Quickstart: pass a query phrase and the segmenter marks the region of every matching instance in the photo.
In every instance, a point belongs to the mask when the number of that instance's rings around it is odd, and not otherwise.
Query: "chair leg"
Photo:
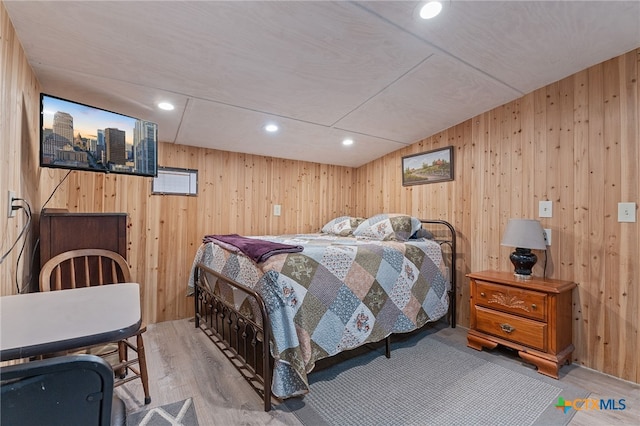
[[[119,363],[127,362],[128,358],[128,349],[126,343],[123,341],[118,341],[118,351]],[[127,376],[127,366],[115,371],[116,376],[123,380]]]
[[[138,333],[137,336],[137,348],[141,379],[145,396],[145,404],[149,404],[151,402],[151,398],[149,394],[148,376],[147,372],[146,357],[143,340],[142,333]]]
[[[390,358],[391,356],[391,337],[390,335],[385,338],[385,354],[386,358]]]

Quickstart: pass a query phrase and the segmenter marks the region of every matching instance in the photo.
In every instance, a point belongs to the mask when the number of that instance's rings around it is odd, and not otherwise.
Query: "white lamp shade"
[[[544,231],[539,221],[531,219],[510,219],[507,225],[501,245],[519,248],[546,250],[546,244]]]

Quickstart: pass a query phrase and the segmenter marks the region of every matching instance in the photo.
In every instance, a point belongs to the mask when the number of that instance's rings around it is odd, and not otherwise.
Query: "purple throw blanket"
[[[232,247],[237,249],[257,263],[262,262],[274,255],[282,253],[294,253],[303,251],[303,247],[298,245],[290,245],[252,238],[244,237],[237,234],[229,234],[227,235],[206,235],[203,239],[204,243],[214,242],[219,243],[226,248]]]

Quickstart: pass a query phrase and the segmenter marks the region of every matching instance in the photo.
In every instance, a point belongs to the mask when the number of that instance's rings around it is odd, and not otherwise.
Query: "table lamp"
[[[506,246],[515,247],[515,251],[511,253],[510,259],[515,268],[515,277],[521,279],[531,279],[532,269],[537,261],[537,257],[530,249],[546,250],[546,246],[545,233],[539,221],[531,219],[510,219],[506,228],[501,245]]]

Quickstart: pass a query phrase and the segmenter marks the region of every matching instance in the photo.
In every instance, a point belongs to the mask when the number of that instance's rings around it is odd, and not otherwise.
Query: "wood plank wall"
[[[17,293],[17,286],[23,286],[31,280],[30,260],[36,238],[33,232],[33,226],[29,224],[24,210],[17,211],[14,218],[7,218],[8,204],[8,190],[14,191],[16,196],[30,201],[38,198],[37,155],[32,152],[38,150],[38,117],[39,85],[32,71],[3,4],[0,4],[0,167],[0,257],[5,255],[14,243],[24,227],[28,226],[25,248],[20,256],[20,251],[24,238],[20,240],[15,249],[11,251],[0,265],[0,295]]]
[[[221,233],[237,233],[245,235],[315,232],[326,222],[325,218],[351,213],[354,176],[353,169],[349,168],[182,146],[162,143],[159,150],[159,164],[198,170],[199,195],[194,197],[151,194],[151,179],[137,177],[73,171],[46,207],[66,208],[75,212],[125,212],[129,215],[128,238],[128,257],[134,278],[143,285],[143,313],[146,321],[151,323],[187,317],[193,314],[192,299],[186,297],[186,287],[193,258],[204,234]],[[44,201],[67,172],[55,169],[42,169],[47,178],[41,181],[42,195],[40,199]],[[274,203],[282,205],[281,216],[272,215]]]
[[[500,246],[503,231],[510,217],[538,218],[538,201],[553,201],[553,218],[539,218],[544,228],[552,229],[552,245],[548,251],[547,276],[578,282],[574,297],[574,362],[631,381],[640,382],[640,340],[638,334],[640,322],[640,232],[638,223],[618,223],[617,202],[639,202],[640,174],[640,100],[639,70],[640,53],[638,49],[585,70],[462,123],[357,169],[356,204],[358,213],[365,216],[382,211],[403,211],[421,217],[436,217],[451,221],[457,229],[459,253],[457,298],[460,304],[459,320],[463,325],[469,322],[469,289],[465,273],[487,269],[513,270],[508,258],[512,248]],[[449,145],[455,148],[455,182],[401,187],[401,157]],[[543,275],[544,254],[537,252],[540,259],[533,272],[537,275]]]
[[[510,248],[499,246],[502,233],[509,217],[537,217],[538,200],[553,200],[554,217],[540,221],[554,233],[546,270],[551,277],[575,280],[579,285],[574,295],[574,362],[626,379],[640,383],[640,339],[638,335],[640,304],[640,232],[637,223],[617,223],[617,202],[639,200],[640,89],[638,83],[640,49],[585,70],[356,169],[164,144],[159,147],[160,165],[199,169],[199,197],[160,196],[150,195],[150,179],[72,171],[46,207],[59,207],[82,212],[127,212],[129,216],[129,259],[134,277],[143,284],[143,314],[149,323],[191,316],[193,309],[185,291],[190,265],[202,235],[212,233],[258,234],[314,231],[331,218],[344,214],[367,216],[381,212],[406,212],[422,218],[439,218],[452,222],[458,231],[458,321],[465,326],[469,321],[467,272],[490,268],[512,270],[508,260]],[[38,168],[38,84],[0,2],[2,46],[1,59],[0,195],[13,188],[38,212],[66,171]],[[455,146],[455,181],[407,187],[401,185],[400,157],[450,145]],[[33,269],[23,260],[32,256],[37,228],[37,214],[21,262],[15,250],[0,267],[1,295],[15,294],[14,275],[17,268],[19,283],[29,282]],[[24,221],[1,219],[3,251],[17,235]],[[282,204],[282,217],[272,216],[272,204]],[[543,258],[533,272],[541,275]],[[4,211],[6,200],[1,196],[0,211]]]

